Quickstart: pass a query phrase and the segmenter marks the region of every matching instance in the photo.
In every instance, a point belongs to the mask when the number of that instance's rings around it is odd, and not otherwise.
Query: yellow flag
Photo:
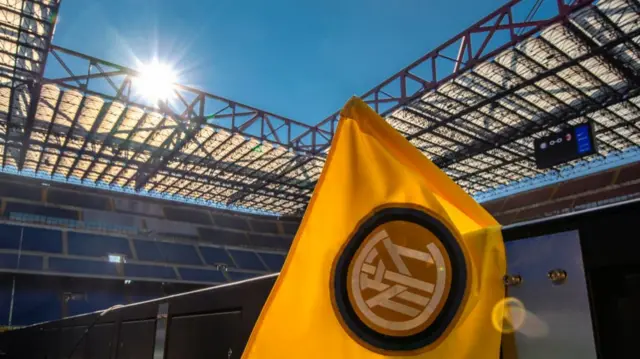
[[[485,210],[360,99],[352,98],[344,107],[328,158],[282,271],[261,313],[243,355],[243,359],[284,359],[393,358],[398,357],[472,359],[498,359],[501,333],[492,325],[492,311],[504,296],[503,277],[505,270],[504,248],[498,223]]]

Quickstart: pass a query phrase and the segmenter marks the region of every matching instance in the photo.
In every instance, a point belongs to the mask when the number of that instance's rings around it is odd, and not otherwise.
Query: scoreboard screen
[[[534,140],[535,151],[534,152],[536,163],[538,169],[545,169],[583,157],[593,154],[597,152],[595,141],[593,134],[593,128],[591,123],[584,123],[572,127],[564,128],[561,132],[545,137]]]

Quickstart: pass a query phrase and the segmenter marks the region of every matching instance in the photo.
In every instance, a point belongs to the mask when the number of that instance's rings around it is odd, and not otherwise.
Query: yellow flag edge
[[[464,195],[458,197],[468,199],[461,210],[471,218],[475,218],[468,209],[467,205],[471,206],[477,213],[481,213],[481,221],[478,225],[486,226],[491,231],[500,231],[500,226],[494,218],[481,206],[476,202],[430,161],[426,158],[361,99],[354,96],[347,103],[342,110],[329,153],[325,162],[325,167],[331,164],[335,151],[335,147],[339,140],[344,120],[348,119],[356,121],[363,125],[362,121],[357,121],[358,116],[354,116],[353,111],[364,111],[366,115],[375,116],[381,120],[365,124],[361,128],[365,129],[369,126],[382,124],[381,130],[392,137],[392,142],[399,144],[403,147],[398,155],[410,155],[410,163],[417,162],[433,171],[439,175],[438,182],[448,189],[444,191],[438,191],[438,196],[452,203],[451,195],[447,195],[447,191],[460,192]],[[258,332],[264,320],[264,315],[269,309],[281,284],[286,277],[292,258],[296,252],[299,239],[304,231],[308,220],[308,213],[312,213],[312,209],[324,183],[326,171],[323,170],[319,178],[304,216],[289,251],[282,269],[262,309],[245,348],[241,358],[246,359],[250,350],[254,343]],[[462,324],[478,301],[480,288],[476,285],[472,288],[468,287],[469,295],[466,299],[465,310],[459,316],[456,326]],[[476,266],[475,261],[470,258],[468,264]],[[426,169],[416,166],[419,172],[424,173]],[[482,276],[476,269],[469,272]],[[480,283],[477,279],[470,283]],[[466,246],[465,240],[462,244]],[[385,138],[385,142],[389,140]]]
[[[326,171],[323,169],[317,183],[304,216],[289,251],[282,269],[279,274],[273,287],[263,307],[251,334],[241,358],[246,359],[249,351],[256,339],[257,334],[264,320],[264,315],[269,309],[281,284],[284,280],[288,272],[291,261],[296,252],[299,239],[307,224],[308,218],[308,214],[311,213],[317,197],[320,192],[324,182]],[[329,153],[325,162],[324,168],[330,165],[334,156],[335,145],[337,144],[342,131],[340,131],[344,122],[341,115],[335,134],[332,140],[332,149]],[[354,99],[352,98],[346,106],[348,106]]]
[[[358,97],[352,97],[341,112],[341,120],[348,118],[358,122],[362,131],[384,133],[383,137],[376,139],[387,144],[386,148],[394,152],[396,156],[406,158],[405,165],[411,165],[416,172],[421,174],[434,184],[433,191],[442,199],[456,206],[462,212],[477,223],[481,227],[491,227],[499,224],[487,211],[465,192],[439,168],[427,158],[369,106]],[[363,118],[376,118],[378,121],[359,121]]]

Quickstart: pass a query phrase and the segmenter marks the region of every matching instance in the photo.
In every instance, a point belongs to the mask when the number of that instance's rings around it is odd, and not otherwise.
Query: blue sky
[[[181,82],[227,98],[313,125],[339,109],[350,96],[362,94],[499,7],[505,0],[235,0],[63,0],[54,40],[57,45],[119,64],[136,68],[136,60],[146,62],[155,57],[173,64],[181,71]],[[638,160],[640,153],[634,150],[589,163],[574,169],[568,169],[476,195],[477,200],[484,201]],[[517,9],[516,18],[523,19],[536,0],[524,0]],[[536,17],[545,16],[557,1],[545,0]]]
[[[307,123],[314,124],[340,108],[351,95],[363,93],[503,4],[502,0],[315,0],[63,0],[54,40],[55,44],[123,65],[134,67],[135,58],[145,61],[155,56],[173,63],[182,70],[181,81],[212,93]]]

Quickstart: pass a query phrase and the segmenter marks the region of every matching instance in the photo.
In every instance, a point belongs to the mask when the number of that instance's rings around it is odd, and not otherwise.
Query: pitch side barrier
[[[544,357],[550,359],[580,358],[585,359],[619,358],[634,352],[633,344],[640,340],[640,310],[637,305],[640,300],[640,243],[636,237],[636,228],[640,212],[640,200],[509,226],[503,229],[508,259],[508,272],[505,281],[509,305],[515,313],[517,331],[503,335],[503,358]],[[90,359],[145,358],[209,358],[234,359],[240,357],[277,275],[264,277],[110,309],[104,311],[36,325],[0,334],[0,348],[3,358],[78,358]]]

